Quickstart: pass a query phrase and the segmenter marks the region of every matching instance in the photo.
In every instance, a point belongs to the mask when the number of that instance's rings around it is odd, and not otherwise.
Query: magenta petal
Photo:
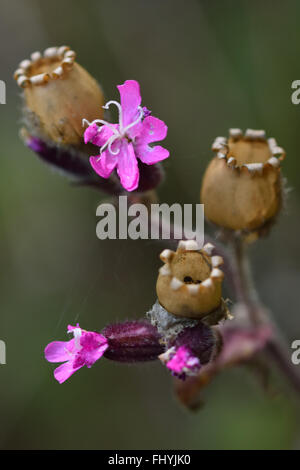
[[[113,134],[114,133],[111,127],[105,125],[100,127],[96,124],[93,124],[87,128],[84,134],[84,140],[86,144],[89,142],[99,147],[102,147]],[[111,124],[111,126],[117,129],[119,125],[115,124]]]
[[[80,367],[74,368],[73,365],[72,361],[68,361],[61,365],[57,368],[54,371],[54,376],[55,378],[60,384],[66,381],[71,375],[77,371]]]
[[[80,344],[84,350],[85,349],[92,350],[107,344],[107,339],[102,334],[94,332],[87,332],[85,331],[81,337],[80,340]]]
[[[139,177],[139,173],[137,160],[134,152],[133,145],[126,142],[128,141],[123,141],[118,157],[118,167],[117,171],[121,181],[122,186],[128,191],[133,191],[138,187]]]
[[[72,339],[72,340],[64,342],[65,341],[55,341],[50,343],[46,346],[45,351],[44,350],[46,360],[53,363],[60,362],[64,362],[69,360],[72,355],[73,348],[74,344],[74,339]]]
[[[157,163],[168,158],[170,154],[168,150],[160,146],[151,147],[147,145],[141,145],[135,147],[136,156],[144,163],[150,165]]]
[[[120,155],[113,155],[107,150],[106,150],[102,152],[101,156],[91,156],[89,161],[92,167],[97,174],[104,178],[109,178],[109,177],[116,166],[118,161],[118,156]]]
[[[80,366],[84,365],[88,367],[89,368],[98,360],[102,357],[105,351],[107,350],[108,346],[107,342],[96,349],[89,350],[85,351],[85,350],[79,352],[74,363],[75,367],[80,365]]]
[[[88,126],[84,133],[84,140],[85,144],[92,141],[92,139],[94,139],[98,132],[99,126],[98,128],[97,124],[93,124],[89,126]]]
[[[138,108],[141,104],[141,100],[140,87],[138,82],[134,80],[126,80],[123,85],[117,86],[120,94],[122,111],[123,111],[123,127],[125,127],[133,122],[137,118],[138,114]]]
[[[186,346],[182,346],[178,348],[173,357],[167,362],[166,366],[172,371],[176,374],[180,375],[189,371],[195,372],[199,370],[201,365],[199,359],[192,354]]]
[[[142,124],[142,128],[140,133],[137,139],[137,144],[146,144],[160,141],[164,139],[167,134],[168,128],[165,123],[161,120],[153,116],[149,116],[144,119]]]

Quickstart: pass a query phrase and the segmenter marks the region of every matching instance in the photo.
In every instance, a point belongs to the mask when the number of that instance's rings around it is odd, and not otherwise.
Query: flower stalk
[[[266,351],[273,362],[297,393],[300,393],[300,375],[291,361],[288,351],[288,347],[286,343],[273,320],[271,312],[264,307],[260,302],[258,293],[252,280],[250,266],[247,255],[247,249],[246,242],[240,238],[235,237],[232,241],[235,264],[235,270],[234,283],[237,299],[243,306],[247,314],[248,319],[253,326],[258,327],[265,325],[269,325],[272,330],[272,335],[266,344]]]

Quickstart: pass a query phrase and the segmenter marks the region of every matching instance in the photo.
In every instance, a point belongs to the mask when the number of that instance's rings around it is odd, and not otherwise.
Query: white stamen
[[[74,336],[74,341],[76,350],[80,350],[81,349],[80,340],[82,333],[82,329],[78,327],[77,327],[72,330],[68,331],[68,333],[72,333]]]
[[[113,151],[112,148],[112,144],[119,138],[116,136],[112,136],[114,137],[110,143],[109,142],[108,148],[109,152],[113,155],[118,155],[120,151],[120,147],[115,150],[117,151]]]
[[[116,101],[112,100],[108,102],[103,106],[103,109],[109,109],[110,105],[113,104],[118,108],[119,114],[119,119],[120,133],[124,134],[123,133],[123,114],[121,104]]]
[[[94,124],[101,124],[108,127],[113,131],[115,135],[119,136],[120,135],[117,129],[110,123],[106,121],[99,119],[95,119],[94,121],[90,122],[86,119],[83,119],[82,121],[82,125],[83,127],[86,123],[89,127],[90,126]],[[99,127],[99,132],[101,131],[103,127],[101,127],[100,129]]]
[[[116,155],[119,153],[120,149],[117,149],[117,152],[112,152],[111,146],[119,137],[119,135],[114,135],[110,137],[106,142],[100,149],[100,157],[96,160],[99,161],[104,150],[106,150],[107,147],[109,151],[110,152],[114,155]]]
[[[109,152],[113,155],[118,155],[120,152],[120,148],[118,148],[114,151],[112,150],[112,146],[114,142],[118,139],[123,139],[125,136],[127,131],[131,128],[137,124],[142,120],[144,113],[142,107],[138,107],[139,113],[140,111],[138,118],[133,122],[124,128],[123,127],[123,119],[122,108],[120,104],[116,101],[111,100],[102,108],[108,109],[111,104],[116,105],[119,111],[119,123],[118,130],[114,125],[104,120],[100,119],[96,119],[90,123],[86,118],[81,121],[83,126],[87,125],[90,126],[94,124],[100,124],[104,125],[98,129],[99,134],[105,125],[112,130],[114,135],[111,136],[100,149],[100,155],[97,161],[99,161],[101,157],[103,151],[108,148]]]

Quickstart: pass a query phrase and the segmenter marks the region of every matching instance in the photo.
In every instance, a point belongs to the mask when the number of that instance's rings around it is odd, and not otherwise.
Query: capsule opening
[[[230,138],[228,142],[229,151],[227,156],[229,160],[232,156],[236,161],[236,165],[239,166],[246,164],[265,163],[272,157],[272,153],[266,140],[252,140],[244,138],[236,141]]]

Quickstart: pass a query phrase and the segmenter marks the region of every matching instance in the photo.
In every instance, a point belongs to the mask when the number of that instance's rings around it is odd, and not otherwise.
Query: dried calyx
[[[76,55],[68,46],[52,47],[45,49],[44,53],[34,52],[29,60],[23,60],[16,71],[14,77],[18,84],[23,89],[24,103],[24,111],[27,130],[35,137],[46,139],[48,143],[78,146],[83,145],[83,136],[82,117],[84,116],[91,121],[98,117],[103,117],[103,110],[104,98],[102,90],[94,78],[82,67],[75,61]]]
[[[208,243],[200,251],[196,242],[192,240],[180,241],[176,252],[167,249],[162,252],[160,256],[161,260],[165,263],[160,269],[156,287],[159,303],[170,313],[180,317],[201,319],[212,313],[222,305],[222,283],[224,275],[219,266],[223,263],[223,259],[219,256],[212,256],[213,245]]]
[[[228,139],[224,137],[217,137],[212,147],[216,155],[209,165],[204,175],[201,193],[201,200],[205,207],[205,215],[207,219],[219,226],[224,228],[247,233],[260,230],[269,225],[277,214],[281,206],[282,192],[281,175],[280,170],[281,162],[285,157],[285,151],[278,146],[274,138],[266,139],[265,131],[248,129],[244,135],[240,129],[230,129]]]

